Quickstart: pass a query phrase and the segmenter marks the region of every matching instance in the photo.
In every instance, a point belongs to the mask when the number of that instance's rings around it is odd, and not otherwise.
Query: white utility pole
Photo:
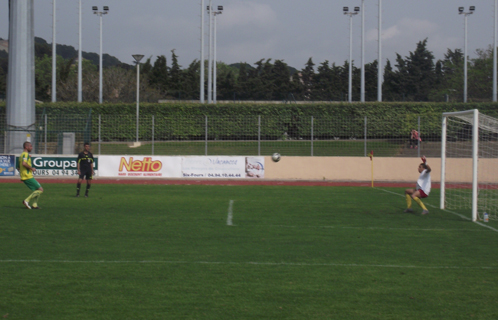
[[[361,102],[365,102],[365,7],[364,0],[362,0],[361,9],[361,17],[362,21],[361,26],[361,91]]]
[[[131,56],[135,59],[135,60],[137,67],[137,81],[136,102],[136,142],[140,141],[139,140],[139,96],[140,96],[139,92],[140,84],[140,62],[144,55],[136,54]]]
[[[349,71],[348,92],[348,102],[352,103],[352,55],[353,33],[353,16],[357,15],[360,10],[359,6],[354,8],[354,12],[350,12],[348,7],[343,7],[343,11],[344,15],[348,15],[349,17],[349,29],[350,33],[349,42]]]
[[[218,6],[218,11],[217,11],[213,13],[214,25],[214,44],[213,65],[213,101],[216,105],[217,101],[217,52],[216,54],[217,48],[217,23],[216,16],[222,14],[223,8],[223,6]]]
[[[98,7],[97,6],[93,6],[92,8],[94,12],[94,14],[98,15],[100,19],[100,44],[99,65],[99,103],[102,104],[103,102],[103,33],[102,29],[103,23],[103,15],[108,14],[109,10],[109,6],[104,6],[102,11],[98,11]]]
[[[209,19],[209,32],[208,63],[208,103],[211,104],[212,102],[212,54],[213,40],[212,42],[213,34],[213,29],[212,0],[210,0],[209,3],[208,9]]]
[[[56,84],[56,0],[52,0],[53,2],[53,24],[52,45],[52,81],[51,96],[51,100],[52,102],[56,102],[56,91],[57,93]]]
[[[497,102],[497,63],[498,65],[497,57],[498,35],[498,0],[495,0],[494,11],[494,38],[493,59],[493,102]]]
[[[379,0],[379,11],[378,15],[379,20],[378,25],[378,88],[377,99],[380,103],[382,100],[382,95],[383,73],[382,52],[382,0]]]
[[[205,102],[204,93],[205,88],[204,87],[204,0],[201,0],[201,41],[200,62],[200,103],[204,103]]]
[[[79,0],[79,35],[78,56],[78,102],[82,102],[82,5],[81,0]]]
[[[467,56],[467,40],[468,20],[468,16],[474,13],[475,9],[475,6],[470,6],[469,10],[468,12],[464,12],[464,7],[459,7],[459,14],[465,15],[464,16],[464,85],[463,102],[466,103],[468,98],[467,91],[468,86],[467,85],[467,71],[468,67]]]

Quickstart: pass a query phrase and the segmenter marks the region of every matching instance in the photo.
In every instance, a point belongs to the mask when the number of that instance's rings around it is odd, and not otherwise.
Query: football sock
[[[86,193],[87,195],[91,186],[90,184],[87,184],[86,191]]]
[[[421,198],[416,197],[412,198],[415,200],[413,201],[416,201],[420,207],[422,207],[423,210],[427,210],[427,209],[423,203],[420,199]]]
[[[77,183],[77,194],[79,194],[81,186],[81,184],[79,183]]]
[[[39,190],[38,190],[33,193],[34,194],[36,195],[32,198],[33,202],[32,206],[35,207],[39,206],[37,204],[39,198],[43,192]]]
[[[405,195],[406,197],[407,208],[410,209],[412,205],[411,196],[408,194]]]
[[[36,194],[38,190],[35,191],[26,198],[25,201],[29,203],[36,195]]]

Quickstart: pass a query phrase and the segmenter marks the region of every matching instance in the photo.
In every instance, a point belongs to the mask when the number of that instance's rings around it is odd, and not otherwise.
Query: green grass
[[[364,141],[360,140],[350,141],[351,140],[329,141],[320,140],[313,143],[313,154],[316,156],[365,156],[365,148]],[[261,141],[260,148],[261,155],[270,155],[277,151],[285,156],[310,156],[311,152],[311,141],[296,141]],[[204,155],[206,151],[206,146],[204,141],[177,141],[173,142],[154,142],[154,155]],[[208,155],[251,155],[258,154],[258,141],[208,141]],[[148,142],[137,148],[131,148],[125,143],[105,143],[101,144],[101,154],[109,155],[112,154],[126,154],[147,155],[152,153],[152,143]],[[367,142],[367,153],[374,149],[377,156],[391,157],[398,155],[404,146],[404,142],[374,141]],[[98,154],[98,142],[93,142],[93,152]]]
[[[75,185],[43,184],[45,191],[40,201],[41,210],[26,210],[20,202],[30,191],[21,183],[0,185],[0,316],[10,319],[370,319],[498,319],[498,232],[471,222],[449,212],[438,210],[438,190],[434,190],[425,201],[431,212],[426,216],[402,213],[405,205],[401,188],[382,189],[343,187],[226,186],[93,185],[90,198],[74,198]],[[232,199],[233,226],[227,225],[229,205]],[[498,222],[492,221],[488,225],[496,229]]]

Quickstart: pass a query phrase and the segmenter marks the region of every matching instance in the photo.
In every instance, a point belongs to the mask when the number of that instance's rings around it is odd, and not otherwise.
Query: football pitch
[[[0,191],[0,317],[10,319],[363,319],[498,319],[498,222],[472,223],[467,213],[438,210],[439,190],[433,190],[430,197],[424,200],[430,211],[426,216],[420,215],[418,206],[414,203],[415,214],[403,213],[405,202],[402,188],[264,186],[140,185],[115,185],[93,184],[89,198],[75,198],[75,184],[42,184],[45,190],[40,200],[41,210],[28,210],[20,203],[30,192],[23,184],[1,183]]]

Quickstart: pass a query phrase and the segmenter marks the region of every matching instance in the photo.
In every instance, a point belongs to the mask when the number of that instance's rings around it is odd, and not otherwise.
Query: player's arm
[[[36,171],[36,169],[32,167],[31,167],[24,159],[22,163],[23,167],[26,167],[24,168],[28,169],[28,171],[32,171],[32,172]]]
[[[95,161],[92,153],[92,176],[96,175],[95,174],[95,170],[94,169],[95,165]]]
[[[80,155],[78,155],[77,164],[77,172],[79,176],[80,173]]]
[[[427,173],[431,172],[431,168],[427,163],[427,157],[426,159],[425,155],[421,157],[422,160],[425,165],[426,165],[427,169],[426,168],[427,172]]]

